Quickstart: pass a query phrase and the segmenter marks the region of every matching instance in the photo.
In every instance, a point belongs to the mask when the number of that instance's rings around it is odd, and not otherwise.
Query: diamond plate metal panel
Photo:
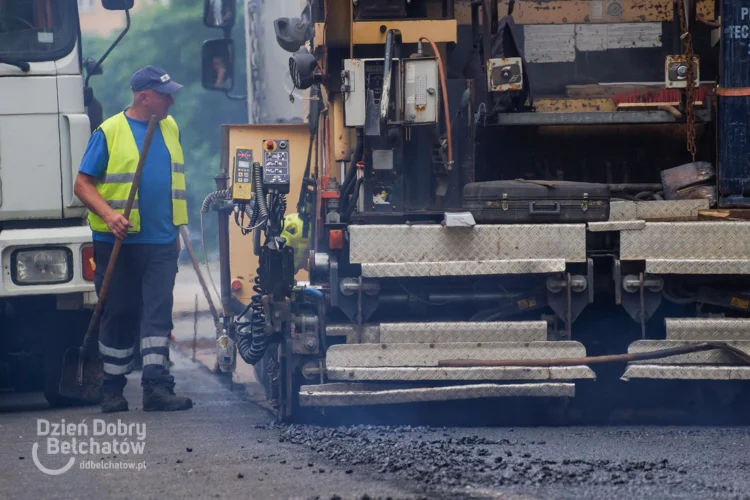
[[[469,228],[449,228],[441,226],[377,225],[363,226],[349,226],[350,242],[350,261],[354,263],[406,263],[459,261],[538,260],[561,259],[573,262],[584,262],[586,258],[585,246],[586,224],[536,224],[532,225],[479,225]]]
[[[519,322],[506,321],[508,322],[445,322],[423,323],[380,323],[380,343],[430,343],[463,342],[498,342],[517,341],[526,342],[547,340],[547,321]]]
[[[510,384],[506,385],[488,384],[469,385],[448,387],[401,389],[377,391],[357,390],[346,391],[340,390],[328,392],[325,385],[319,386],[302,386],[299,393],[299,402],[301,406],[346,406],[408,403],[504,397],[573,397],[575,393],[575,384],[561,383],[546,383],[544,384]]]
[[[741,362],[731,354],[721,350],[712,350],[667,357],[657,360],[638,361],[630,364],[653,364],[657,365],[668,364],[678,365],[695,364],[741,364]],[[635,353],[650,352],[662,349],[666,349],[694,344],[699,342],[692,341],[670,340],[641,340],[631,343],[628,349],[628,353]],[[727,344],[750,354],[750,341],[726,341]]]
[[[724,341],[737,340],[750,341],[750,319],[694,319],[668,318],[665,320],[667,340],[702,341]]]
[[[380,341],[380,330],[378,325],[363,325],[362,329],[361,338],[360,337],[356,325],[348,324],[326,325],[326,336],[342,336],[347,338],[347,344],[364,343],[376,343]]]
[[[636,219],[649,220],[697,220],[698,212],[709,208],[709,202],[706,198],[696,200],[677,200],[663,201],[659,200],[649,201],[639,201],[635,202],[636,208]]]
[[[719,260],[750,260],[750,222],[684,222],[682,223],[648,223],[643,230],[622,232],[620,238],[620,260],[678,259]]]
[[[618,231],[635,230],[639,230],[645,228],[646,222],[642,220],[623,220],[621,221],[595,222],[588,223],[588,230],[592,232]]]
[[[488,275],[503,274],[536,274],[564,272],[566,261],[562,260],[535,260],[487,261],[448,261],[429,263],[416,262],[398,263],[369,263],[361,264],[362,276],[373,278],[398,277],[462,276]]]
[[[498,360],[519,359],[545,359],[567,357],[585,357],[585,348],[581,343],[572,341],[556,341],[552,342],[501,342],[479,343],[391,344],[369,344],[333,345],[327,350],[326,367],[380,367],[437,366],[439,360],[454,359],[494,359]]]
[[[669,220],[673,221],[680,220],[686,221],[693,220],[697,220],[698,212],[709,208],[709,204],[708,200],[703,199],[699,200],[653,200],[639,201],[615,200],[610,203],[610,214],[609,221],[657,220]]]
[[[745,275],[750,274],[750,260],[705,260],[687,259],[683,260],[665,259],[652,259],[646,261],[646,272],[656,274],[689,274],[704,275],[727,274],[741,274]]]
[[[637,209],[634,201],[620,200],[610,201],[610,214],[609,221],[631,221],[636,219]]]
[[[750,367],[744,366],[679,366],[657,365],[642,365],[629,365],[621,379],[625,381],[632,379],[671,379],[694,380],[750,380]]]
[[[326,371],[328,378],[334,380],[367,381],[447,381],[451,380],[460,381],[501,381],[524,380],[560,380],[595,379],[595,373],[588,366],[546,367],[478,367],[464,368],[442,367],[387,367],[361,368],[329,367]]]

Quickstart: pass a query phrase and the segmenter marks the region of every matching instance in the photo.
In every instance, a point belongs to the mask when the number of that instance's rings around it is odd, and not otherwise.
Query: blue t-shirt
[[[159,127],[157,126],[143,170],[138,191],[138,201],[141,224],[140,232],[130,234],[123,240],[123,244],[144,243],[171,243],[177,238],[179,229],[173,224],[171,194],[171,158]],[[108,157],[106,138],[101,130],[97,130],[91,137],[79,168],[80,172],[102,179],[106,172]],[[140,152],[149,122],[136,120],[126,115]],[[110,233],[93,232],[93,239],[99,241],[114,242],[114,236]]]

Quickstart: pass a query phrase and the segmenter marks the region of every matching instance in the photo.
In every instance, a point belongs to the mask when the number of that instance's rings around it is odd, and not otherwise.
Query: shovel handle
[[[97,304],[94,312],[92,316],[82,344],[82,351],[88,352],[89,345],[97,329],[105,300],[108,293],[109,285],[123,242],[120,238],[115,238],[115,242],[113,248],[98,296]],[[128,199],[127,199],[123,215],[127,220],[129,218],[139,185],[146,158],[148,154],[154,134],[159,123],[159,119],[156,115],[152,115],[146,133]]]

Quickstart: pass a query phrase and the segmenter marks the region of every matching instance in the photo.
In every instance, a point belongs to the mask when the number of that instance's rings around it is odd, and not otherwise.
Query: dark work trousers
[[[178,266],[178,253],[177,242],[167,244],[123,244],[111,278],[100,321],[99,336],[99,350],[103,357],[105,390],[125,387],[125,375],[132,371],[136,334],[140,331],[140,347],[143,360],[142,386],[153,383],[174,386],[174,380],[168,371],[170,337],[173,327],[172,317],[174,285]],[[94,241],[95,273],[95,288],[99,294],[114,244]]]

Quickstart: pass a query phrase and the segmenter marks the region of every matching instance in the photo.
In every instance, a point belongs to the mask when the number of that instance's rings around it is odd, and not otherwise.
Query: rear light
[[[84,280],[89,281],[95,281],[95,275],[96,263],[95,265],[93,246],[88,245],[83,247],[82,252],[82,272]]]

